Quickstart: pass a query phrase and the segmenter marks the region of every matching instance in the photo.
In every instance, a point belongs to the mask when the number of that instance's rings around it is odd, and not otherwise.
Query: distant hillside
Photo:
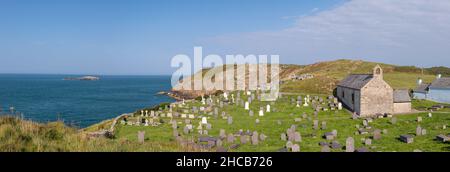
[[[378,64],[384,69],[384,78],[390,85],[396,89],[411,89],[416,87],[416,82],[418,78],[422,78],[426,82],[432,82],[438,73],[440,74],[447,75],[450,73],[450,68],[444,67],[436,67],[423,69],[412,66],[399,66],[387,64],[357,60],[347,60],[343,59],[341,60],[322,62],[303,66],[299,65],[281,65],[280,68],[281,91],[284,92],[328,94],[332,93],[337,83],[348,75],[351,74],[364,74],[371,73],[374,66]],[[206,92],[200,91],[180,91],[180,86],[173,88],[174,94],[178,94],[182,97],[191,98],[204,94],[211,94],[215,91]],[[289,77],[296,74],[298,76],[303,74],[312,74],[315,78],[303,80],[294,80]],[[223,72],[223,66],[211,69],[206,69],[201,73],[205,74],[209,71],[214,70],[214,72]],[[248,69],[246,72],[246,80],[248,83]],[[200,73],[195,74],[199,75]]]

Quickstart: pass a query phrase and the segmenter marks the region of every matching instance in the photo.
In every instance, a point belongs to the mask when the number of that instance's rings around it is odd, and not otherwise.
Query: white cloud
[[[280,60],[284,63],[310,63],[322,60],[328,60],[342,58],[362,59],[396,64],[426,66],[437,65],[443,65],[450,66],[450,0],[352,0],[331,10],[319,12],[309,16],[299,17],[292,27],[277,31],[263,32],[243,33],[228,35],[223,35],[208,39],[203,42],[206,46],[222,49],[226,53],[281,54]]]

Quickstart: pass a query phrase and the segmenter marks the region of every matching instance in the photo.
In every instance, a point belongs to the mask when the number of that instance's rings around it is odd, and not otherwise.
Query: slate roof
[[[411,102],[411,97],[410,99],[409,91],[407,90],[394,90],[393,96],[394,98],[394,103],[398,103]]]
[[[433,81],[429,87],[430,88],[441,88],[450,89],[450,77],[442,77],[444,78],[435,79],[437,80]]]
[[[345,87],[349,88],[358,89],[358,90],[365,86],[372,78],[373,80],[373,75],[369,74],[353,74],[348,76],[338,84],[338,86]]]
[[[412,90],[417,93],[426,93],[428,92],[428,88],[430,85],[431,84],[427,84],[424,83],[420,84],[416,89]]]

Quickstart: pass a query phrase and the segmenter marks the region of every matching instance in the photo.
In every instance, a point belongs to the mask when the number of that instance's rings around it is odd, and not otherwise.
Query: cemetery
[[[124,139],[139,143],[148,141],[155,142],[175,142],[181,145],[194,147],[203,151],[222,152],[359,152],[412,152],[416,150],[426,151],[450,151],[448,140],[449,131],[447,127],[450,121],[448,112],[420,112],[401,115],[381,114],[371,117],[362,117],[355,115],[343,108],[341,103],[333,95],[283,95],[273,102],[260,101],[260,92],[236,91],[189,100],[184,100],[154,108],[140,110],[132,114],[125,115],[119,118],[114,130],[115,139]]]

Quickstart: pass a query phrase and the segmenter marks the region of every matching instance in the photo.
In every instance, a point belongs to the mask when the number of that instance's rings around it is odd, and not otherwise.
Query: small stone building
[[[373,70],[373,74],[353,74],[348,76],[337,85],[336,93],[338,98],[343,104],[347,108],[351,111],[355,112],[359,115],[364,117],[378,114],[391,113],[406,113],[411,111],[411,100],[407,90],[398,90],[394,91],[390,85],[383,80],[383,70],[378,64]]]

